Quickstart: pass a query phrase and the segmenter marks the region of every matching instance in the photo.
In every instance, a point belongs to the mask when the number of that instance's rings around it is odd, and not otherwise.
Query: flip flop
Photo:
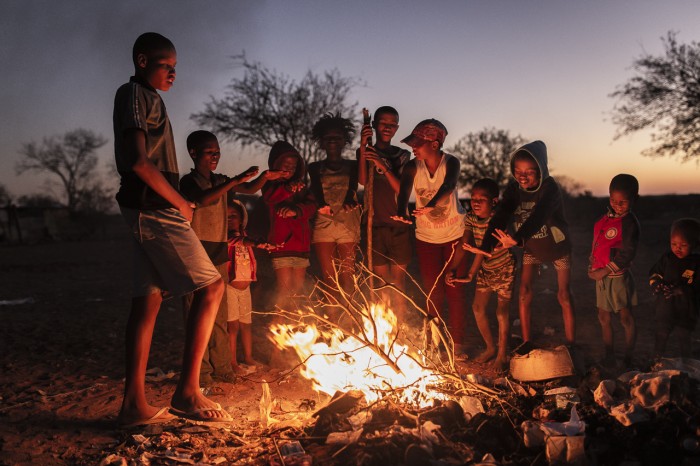
[[[160,424],[168,422],[175,419],[177,417],[170,413],[170,407],[163,407],[155,414],[149,418],[139,420],[126,424],[119,423],[119,427],[124,428],[128,428],[146,425]]]
[[[232,422],[233,420],[232,416],[224,409],[223,409],[219,403],[216,403],[215,407],[200,408],[189,411],[181,411],[171,407],[172,412],[177,416],[186,419],[194,421],[213,423],[221,423]],[[215,417],[207,416],[206,413],[214,411],[222,413],[226,416],[220,417]]]

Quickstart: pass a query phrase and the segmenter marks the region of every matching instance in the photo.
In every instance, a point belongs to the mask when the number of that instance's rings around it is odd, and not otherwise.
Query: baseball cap
[[[410,146],[413,146],[426,141],[437,141],[441,144],[443,143],[448,132],[445,126],[439,121],[435,119],[426,119],[417,124],[409,136],[400,141]]]

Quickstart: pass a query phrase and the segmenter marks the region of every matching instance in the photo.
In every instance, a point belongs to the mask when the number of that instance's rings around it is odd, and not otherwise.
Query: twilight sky
[[[181,174],[192,168],[183,143],[188,133],[197,129],[189,114],[201,110],[210,95],[221,96],[227,83],[241,72],[229,57],[245,51],[247,57],[298,80],[308,68],[320,73],[333,67],[368,84],[354,91],[353,99],[372,110],[383,104],[395,106],[402,116],[396,141],[406,136],[418,121],[434,116],[448,127],[447,147],[467,133],[491,126],[547,142],[553,175],[568,175],[598,195],[605,195],[610,178],[623,171],[639,177],[642,194],[698,192],[699,164],[644,157],[639,153],[649,146],[649,135],[639,134],[613,141],[615,129],[608,119],[614,102],[608,95],[632,75],[631,62],[644,52],[658,54],[663,50],[660,38],[673,29],[681,42],[700,41],[700,1],[562,1],[558,0],[358,1],[253,0],[249,1],[141,0],[3,0],[0,4],[0,99],[1,183],[15,196],[41,191],[44,177],[33,174],[15,175],[14,167],[22,144],[84,126],[110,139],[99,153],[103,167],[113,163],[112,107],[115,90],[132,75],[131,48],[136,36],[145,31],[161,32],[173,41],[179,54],[176,85],[163,95],[175,132]],[[266,165],[266,151],[225,145],[220,171],[233,176],[251,164]]]

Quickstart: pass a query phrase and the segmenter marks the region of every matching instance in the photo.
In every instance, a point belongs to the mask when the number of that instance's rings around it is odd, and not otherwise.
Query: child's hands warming
[[[489,258],[493,255],[492,254],[482,250],[472,245],[465,242],[465,243],[462,244],[462,248],[466,251],[470,252],[474,254],[480,254],[485,256]]]
[[[253,177],[257,175],[259,171],[259,167],[255,166],[252,166],[240,174],[235,177],[239,182],[245,182],[249,180]]]
[[[304,182],[300,181],[295,181],[288,184],[288,190],[294,193],[302,191],[305,187],[305,186]]]
[[[407,216],[403,216],[396,215],[392,216],[390,218],[395,221],[411,225],[412,223],[411,219]]]
[[[501,244],[500,248],[509,248],[517,245],[517,242],[508,233],[504,231],[499,229],[495,229],[493,235]]]
[[[265,180],[272,181],[282,178],[287,174],[287,172],[279,170],[267,170],[263,172],[262,176],[263,176]]]
[[[423,206],[425,207],[418,208],[413,211],[413,215],[417,217],[422,215],[426,215],[431,212],[434,208],[435,207]]]
[[[331,205],[324,205],[318,209],[318,213],[321,214],[331,216],[333,215],[333,212],[330,206]]]
[[[342,207],[342,211],[347,213],[359,208],[359,204],[353,199],[348,199],[343,203]]]
[[[280,217],[285,218],[289,218],[296,217],[298,212],[294,209],[290,207],[281,207],[276,210],[276,214]]]

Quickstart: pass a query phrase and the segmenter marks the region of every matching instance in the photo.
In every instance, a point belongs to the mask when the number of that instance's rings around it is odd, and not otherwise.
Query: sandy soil
[[[0,247],[0,366],[3,370],[0,385],[0,464],[96,464],[120,447],[135,441],[129,434],[155,432],[161,427],[131,431],[118,430],[115,423],[123,387],[123,337],[130,297],[130,249],[119,218],[109,224],[107,237],[83,242],[70,242]],[[208,460],[218,456],[233,461],[241,455],[235,449],[246,442],[239,439],[260,431],[258,406],[263,378],[271,382],[272,396],[281,402],[277,410],[287,412],[286,417],[303,416],[303,399],[312,399],[321,404],[325,399],[312,393],[309,383],[294,375],[280,379],[277,371],[267,369],[235,384],[222,384],[210,395],[233,414],[236,422],[220,434],[207,437],[207,443],[195,440],[197,430],[191,430],[190,448],[206,452]],[[593,218],[599,214],[600,202],[592,199],[589,205],[570,216],[570,223],[589,226],[573,228],[573,238],[576,245],[573,287],[576,297],[577,335],[588,365],[596,361],[603,355],[595,312],[593,284],[585,275]],[[654,215],[642,217],[643,238],[634,267],[641,303],[635,313],[638,326],[637,360],[642,363],[651,355],[653,322],[650,293],[646,284],[646,271],[666,246],[668,225],[682,213],[668,209],[662,213],[649,203],[649,209]],[[183,338],[183,323],[178,306],[170,305],[162,309],[155,333],[149,365],[166,373],[178,370]],[[561,318],[557,303],[553,270],[546,269],[537,283],[533,319],[536,340],[544,345],[563,341]],[[174,388],[174,377],[148,383],[148,397],[155,405],[167,405]],[[265,360],[271,348],[264,335],[264,317],[256,319],[256,350],[260,359]],[[254,295],[259,304],[269,289],[269,272],[264,271]],[[481,342],[469,311],[469,340],[474,354],[479,351]],[[468,365],[462,369],[468,373],[480,370],[478,366]],[[616,322],[616,342],[622,339],[621,326]],[[254,442],[258,456],[264,452],[265,446]],[[546,327],[554,329],[554,336],[543,335]],[[513,306],[510,320],[517,318],[517,309]]]

